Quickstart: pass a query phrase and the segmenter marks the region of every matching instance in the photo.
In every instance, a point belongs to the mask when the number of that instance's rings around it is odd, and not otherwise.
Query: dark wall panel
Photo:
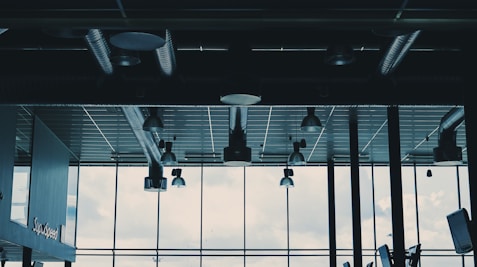
[[[38,222],[43,224],[47,223],[53,228],[59,227],[66,224],[66,211],[69,157],[69,152],[64,144],[37,117],[34,124],[33,152],[30,197],[30,208],[29,225],[34,225],[34,217],[38,217]]]
[[[2,129],[0,132],[0,239],[3,239],[9,222],[11,207],[11,199],[12,195],[11,193],[13,174],[13,170],[15,150],[15,140],[16,118],[16,107],[10,106],[3,107],[0,107],[0,120],[2,123]]]

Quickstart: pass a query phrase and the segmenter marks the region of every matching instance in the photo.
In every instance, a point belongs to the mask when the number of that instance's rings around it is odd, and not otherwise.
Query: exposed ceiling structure
[[[137,123],[131,124],[130,118],[121,107],[105,106],[19,106],[18,114],[17,146],[28,151],[31,128],[31,113],[36,115],[72,150],[72,161],[80,160],[84,164],[113,164],[117,160],[122,163],[148,163],[142,144],[150,144],[148,154],[157,161],[166,148],[160,146],[160,140],[173,143],[172,150],[181,166],[203,164],[224,165],[224,148],[229,147],[229,106],[174,106],[160,107],[159,112],[164,124],[164,131],[156,133],[144,132],[138,123],[149,115],[147,109],[138,107]],[[315,114],[322,120],[323,127],[317,132],[304,132],[300,130],[300,122],[306,114],[306,108],[299,106],[253,106],[248,107],[246,134],[246,146],[251,149],[251,165],[270,165],[285,164],[289,154],[294,151],[293,142],[303,142],[307,144],[299,149],[308,164],[322,164],[331,159],[338,163],[350,162],[349,128],[350,106],[317,106]],[[438,146],[443,117],[453,108],[449,106],[406,106],[400,108],[401,159],[404,164],[433,164],[433,149]],[[389,162],[387,108],[383,106],[361,106],[357,108],[357,116],[360,162],[384,164]],[[451,128],[455,133],[456,145],[462,148],[463,163],[467,161],[465,129],[465,121],[455,120],[456,124]],[[137,109],[128,105],[127,109]]]
[[[149,115],[148,107],[157,107],[164,124],[164,131],[153,136],[148,142],[170,141],[180,163],[223,163],[224,148],[230,145],[229,116],[230,106],[220,102],[220,96],[236,88],[260,95],[261,101],[247,109],[246,145],[252,149],[252,162],[256,164],[282,164],[293,150],[293,142],[305,140],[306,146],[300,148],[308,163],[321,163],[331,159],[347,161],[349,157],[349,108],[357,108],[361,161],[381,163],[388,162],[386,105],[400,105],[402,161],[432,163],[432,150],[437,144],[441,119],[456,105],[462,106],[466,99],[465,91],[473,83],[472,72],[466,65],[476,59],[474,38],[477,28],[477,3],[466,1],[437,2],[433,1],[306,1],[280,2],[254,1],[227,2],[219,1],[116,1],[90,0],[71,2],[50,0],[21,2],[6,0],[0,3],[0,104],[18,104],[19,123],[28,133],[28,115],[36,114],[67,144],[77,159],[83,162],[111,162],[111,158],[129,162],[145,162],[143,146],[123,109],[132,108],[140,114],[138,123]],[[319,133],[300,132],[299,127],[308,106],[316,107],[316,114],[324,124]],[[462,147],[465,161],[465,127],[462,123],[457,126],[457,144]]]

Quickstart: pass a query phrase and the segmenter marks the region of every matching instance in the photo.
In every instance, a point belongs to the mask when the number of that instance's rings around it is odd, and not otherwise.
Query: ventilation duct
[[[0,35],[7,31],[9,29],[7,28],[0,28]]]
[[[113,68],[112,64],[110,60],[110,50],[106,40],[104,39],[102,31],[98,29],[90,29],[85,37],[87,43],[90,50],[93,54],[100,67],[106,75],[111,75],[113,72]]]
[[[144,117],[142,112],[139,108],[126,106],[128,107],[122,107],[123,112],[131,127],[138,141],[139,142],[148,161],[149,167],[149,176],[144,179],[144,190],[149,191],[165,191],[167,188],[167,178],[163,178],[163,167],[160,163],[162,154],[157,145],[151,132],[145,131],[143,129]]]
[[[397,67],[401,62],[420,33],[420,29],[411,33],[396,36],[388,49],[385,54],[379,65],[379,70],[381,74],[385,76],[391,74]]]
[[[167,76],[171,76],[176,68],[176,63],[172,38],[171,34],[169,30],[166,30],[165,37],[165,41],[164,45],[154,50],[159,63],[160,67],[162,73]]]
[[[229,146],[224,148],[224,161],[225,165],[232,166],[245,166],[251,164],[251,149],[246,146],[247,122],[247,113],[248,109],[247,107],[231,106],[229,109]]]
[[[434,164],[439,165],[456,165],[462,162],[462,148],[457,146],[456,141],[457,130],[455,129],[464,121],[464,108],[458,107],[452,109],[442,118],[439,126],[438,139],[438,146],[433,149]]]
[[[251,49],[245,38],[240,38],[239,36],[235,36],[230,45],[228,51],[228,61],[230,65],[225,65],[224,67],[227,74],[224,78],[224,87],[222,90],[220,97],[220,101],[225,104],[232,105],[251,105],[259,103],[261,101],[260,88],[260,82],[256,74],[255,66],[252,63],[252,57]]]

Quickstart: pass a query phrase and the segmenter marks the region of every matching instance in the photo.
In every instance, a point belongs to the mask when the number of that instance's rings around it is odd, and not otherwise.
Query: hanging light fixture
[[[426,175],[428,177],[432,177],[432,173],[431,169],[428,169]]]
[[[288,164],[291,165],[305,165],[306,163],[305,159],[302,153],[299,151],[301,142],[295,141],[297,142],[293,142],[293,145],[294,151],[289,155],[288,160]]]
[[[174,153],[172,151],[172,142],[165,142],[165,152],[162,154],[161,159],[161,163],[164,165],[176,165],[177,163],[176,157]]]
[[[176,177],[172,180],[172,186],[175,187],[181,188],[186,186],[186,184],[184,178],[182,177],[181,176],[182,169],[178,168],[172,170],[172,175]]]
[[[341,66],[350,64],[354,62],[355,60],[354,52],[353,48],[349,45],[345,44],[331,44],[327,49],[324,62],[329,65],[337,66]]]
[[[301,130],[307,132],[315,132],[320,130],[322,126],[320,119],[314,114],[316,108],[312,107],[307,107],[307,114],[303,119],[301,125]]]
[[[292,175],[293,177],[293,170],[288,168],[285,168],[284,171],[284,176],[280,181],[280,186],[282,187],[291,188],[289,187],[294,187],[294,183],[291,177]]]
[[[427,178],[428,177],[432,177],[432,173],[431,169],[428,169],[426,173]],[[428,145],[429,141],[429,135],[427,135],[426,138],[426,142]]]
[[[433,149],[434,163],[436,165],[444,165],[448,166],[453,165],[457,165],[462,163],[462,147],[457,146],[457,129],[460,124],[464,121],[464,108],[460,107],[459,108],[455,107],[448,112],[441,120],[439,127],[438,146]]]
[[[163,177],[163,167],[158,163],[154,161],[153,161],[149,163],[149,176],[145,177],[144,184],[144,189],[145,191],[156,192],[162,192],[167,191],[167,178]]]
[[[154,132],[158,132],[163,130],[164,129],[164,125],[162,121],[158,115],[158,108],[154,107],[150,107],[152,108],[149,108],[149,117],[144,121],[143,126],[143,130],[145,131]]]

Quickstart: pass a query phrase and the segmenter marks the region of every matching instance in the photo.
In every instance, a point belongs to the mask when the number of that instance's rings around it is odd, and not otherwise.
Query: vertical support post
[[[335,204],[335,186],[334,161],[330,159],[327,164],[328,172],[328,202],[329,224],[329,244],[330,258],[329,263],[330,261],[330,267],[335,267],[337,263],[336,240],[336,220],[335,209],[336,205]]]
[[[477,112],[476,106],[476,101],[473,96],[477,84],[475,80],[475,75],[476,73],[474,68],[470,68],[464,67],[465,78],[463,99],[464,105],[465,126],[466,132],[466,139],[468,170],[470,201],[470,212],[471,219],[475,222],[477,222],[477,181],[475,178],[477,174],[476,162],[477,148],[475,135],[477,134],[475,126],[477,122],[475,112]],[[477,59],[477,51],[475,51],[476,40],[470,36],[463,37],[464,51],[465,57],[471,60]],[[472,231],[472,237],[475,248],[477,244],[477,230]],[[474,266],[477,267],[477,253],[474,248],[473,258],[474,260]]]
[[[388,135],[389,157],[390,178],[392,221],[393,253],[394,267],[405,267],[405,253],[404,232],[403,209],[402,184],[401,163],[400,138],[399,110],[397,106],[389,106],[387,110],[388,122]]]
[[[22,263],[22,267],[32,267],[31,263],[32,261],[32,249],[28,247],[23,247],[23,251],[22,256],[23,260]]]
[[[354,266],[362,266],[362,245],[361,228],[360,195],[359,159],[358,134],[357,112],[356,107],[351,107],[349,111],[349,122],[350,156],[351,180],[352,213],[353,233],[353,256]]]

